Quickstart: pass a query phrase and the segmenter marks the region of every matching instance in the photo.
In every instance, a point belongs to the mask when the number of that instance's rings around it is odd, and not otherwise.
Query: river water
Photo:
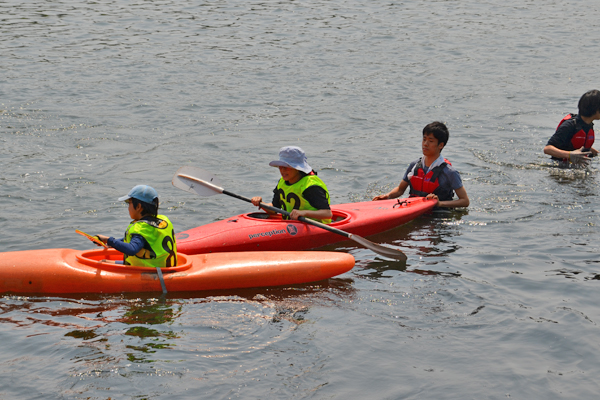
[[[326,249],[351,253],[356,259],[354,270],[325,282],[284,288],[159,295],[35,297],[3,296],[0,301],[0,399],[227,399],[238,398],[353,399],[505,398],[596,399],[600,369],[598,218],[599,179],[597,161],[587,170],[555,169],[541,150],[562,116],[577,111],[577,100],[587,90],[599,87],[600,54],[593,48],[600,26],[600,5],[596,0],[328,1],[171,1],[0,1],[0,225],[0,252],[59,247],[86,249],[91,245],[73,230],[120,236],[129,221],[126,207],[115,201],[137,183],[152,184],[159,193],[162,209],[180,231],[254,209],[246,203],[224,196],[201,198],[174,188],[169,181],[180,166],[191,165],[213,172],[228,190],[244,195],[269,197],[279,175],[269,164],[283,145],[300,145],[331,191],[332,203],[360,202],[397,185],[408,163],[420,155],[421,128],[436,119],[447,123],[451,137],[443,153],[460,172],[472,204],[467,210],[434,213],[370,239],[405,251],[407,263],[390,262],[349,241]]]

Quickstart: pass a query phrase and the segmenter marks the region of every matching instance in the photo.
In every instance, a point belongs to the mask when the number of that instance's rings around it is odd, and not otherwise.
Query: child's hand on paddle
[[[95,235],[93,237],[105,244],[107,243],[108,237],[103,235]],[[96,245],[101,246],[102,246],[101,244],[94,242]]]
[[[254,197],[252,197],[251,201],[253,205],[259,207],[261,202],[263,201],[262,197],[258,196]]]

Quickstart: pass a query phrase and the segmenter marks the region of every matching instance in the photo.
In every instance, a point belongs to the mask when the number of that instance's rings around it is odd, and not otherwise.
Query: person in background
[[[555,132],[549,140],[543,150],[545,154],[550,155],[553,160],[558,161],[559,166],[563,167],[567,167],[571,164],[582,166],[589,166],[590,158],[597,155],[598,151],[592,147],[595,137],[593,127],[593,120],[600,120],[600,91],[596,90],[591,90],[582,95],[578,104],[579,114],[568,114],[560,121]]]
[[[273,192],[272,206],[290,212],[290,218],[296,220],[301,216],[327,224],[331,222],[332,214],[330,207],[328,190],[324,182],[319,178],[314,170],[308,165],[305,153],[300,147],[292,146],[280,148],[279,159],[269,163],[270,166],[278,167],[281,175],[277,185]],[[263,201],[262,197],[252,197],[252,202],[256,207]],[[268,213],[273,214],[268,210],[264,210]]]
[[[125,265],[166,268],[177,266],[177,257],[175,235],[172,224],[166,216],[158,214],[159,201],[157,191],[148,185],[137,185],[125,196],[119,198],[118,201],[125,201],[128,205],[129,214],[132,220],[127,229],[123,239],[117,239],[101,235],[96,235],[97,238],[109,246],[114,248],[124,254],[123,262]]]
[[[403,194],[407,188],[410,188],[409,197],[424,197],[437,200],[437,207],[468,207],[470,203],[466,190],[463,185],[460,175],[452,166],[450,162],[440,155],[448,140],[450,134],[445,124],[436,121],[425,126],[423,130],[422,143],[422,157],[410,163],[399,185],[386,194],[380,195],[373,198],[374,201],[397,198]],[[458,199],[453,199],[455,191]]]

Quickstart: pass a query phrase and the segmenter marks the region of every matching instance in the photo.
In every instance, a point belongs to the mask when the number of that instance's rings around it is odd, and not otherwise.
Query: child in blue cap
[[[119,198],[118,200],[128,203],[128,211],[132,220],[127,229],[123,239],[118,239],[101,235],[95,236],[101,241],[123,253],[125,265],[166,268],[177,266],[177,258],[175,236],[173,226],[167,217],[163,215],[157,215],[159,204],[158,195],[155,189],[146,185],[137,185],[125,196]]]
[[[308,164],[305,153],[301,148],[294,146],[281,147],[279,154],[279,159],[269,163],[270,166],[279,167],[281,177],[273,193],[272,206],[282,209],[290,213],[290,218],[296,220],[301,216],[325,223],[330,223],[332,215],[329,202],[329,194],[325,184]],[[257,207],[262,201],[262,197],[252,197],[252,203]],[[265,210],[268,214],[272,212]]]

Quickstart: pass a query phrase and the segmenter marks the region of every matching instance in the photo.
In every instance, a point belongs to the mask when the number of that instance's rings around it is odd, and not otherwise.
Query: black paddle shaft
[[[298,219],[302,222],[318,227],[343,236],[348,238],[352,237],[350,233],[336,229],[320,222],[300,216]],[[267,210],[284,215],[288,217],[290,216],[290,213],[285,210],[280,209],[276,207],[270,206],[261,202],[260,207]],[[226,190],[223,190],[222,193],[232,197],[237,198],[244,201],[252,203],[252,200],[243,196],[230,192]]]
[[[354,241],[382,256],[388,257],[402,261],[406,261],[407,257],[403,252],[376,244],[361,237],[329,226],[320,222],[300,216],[298,219],[302,222],[328,231],[337,234]],[[218,193],[220,193],[248,202],[252,203],[251,199],[235,194],[213,184],[192,176],[181,174],[177,176],[200,183],[205,186]],[[265,204],[261,202],[259,205],[263,209],[289,217],[290,213],[284,210],[271,206]],[[182,190],[188,190],[187,186]],[[195,191],[201,195],[199,192]]]

